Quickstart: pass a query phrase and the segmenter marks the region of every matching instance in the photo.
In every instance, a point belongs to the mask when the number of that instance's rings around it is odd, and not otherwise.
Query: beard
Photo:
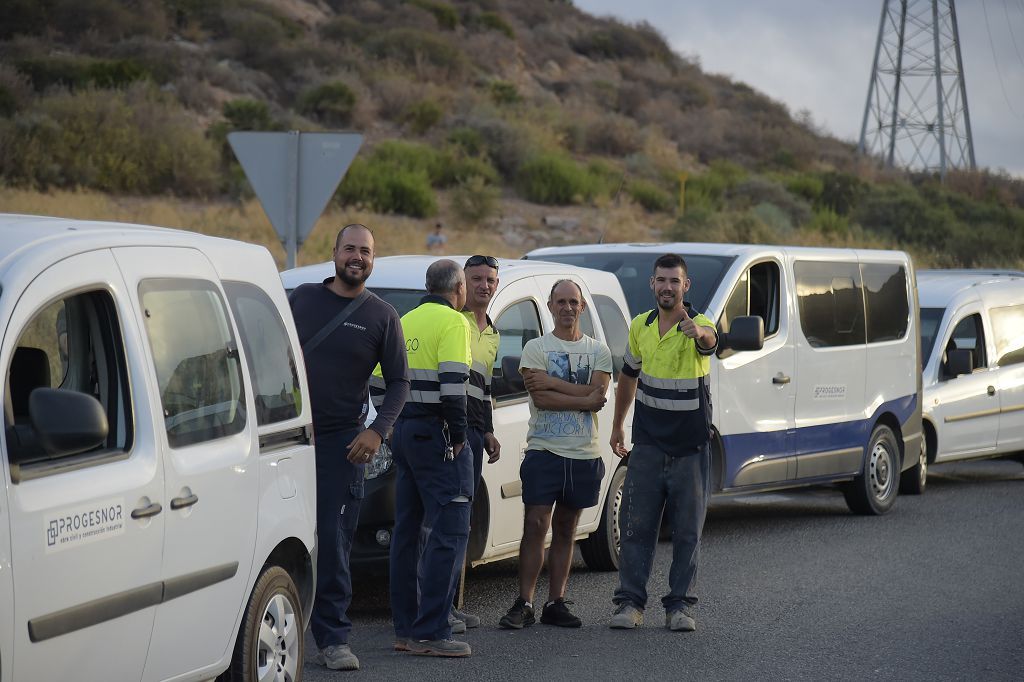
[[[347,271],[347,264],[344,266],[336,266],[336,276],[348,286],[356,286],[366,281],[371,274],[372,268],[368,266],[364,263],[364,268],[359,274],[354,276],[349,274]]]
[[[659,307],[666,310],[670,310],[674,308],[677,302],[677,298],[673,295],[670,299],[666,299],[659,295],[657,301]]]

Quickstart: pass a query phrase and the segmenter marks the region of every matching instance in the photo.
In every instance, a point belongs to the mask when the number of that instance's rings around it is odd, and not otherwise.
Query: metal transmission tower
[[[888,166],[900,166],[939,172],[944,179],[947,169],[975,169],[975,160],[954,0],[884,0],[858,151],[879,157]]]

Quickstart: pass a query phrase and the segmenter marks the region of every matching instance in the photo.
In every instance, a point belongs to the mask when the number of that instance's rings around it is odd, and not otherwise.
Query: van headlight
[[[364,480],[372,480],[386,473],[392,468],[393,462],[393,457],[392,452],[389,446],[386,442],[382,442],[378,451],[369,463],[364,466]]]

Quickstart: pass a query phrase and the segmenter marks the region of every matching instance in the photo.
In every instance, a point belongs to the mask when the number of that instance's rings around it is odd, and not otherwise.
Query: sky
[[[614,16],[631,23],[647,21],[665,37],[674,51],[697,61],[705,72],[725,75],[750,86],[785,104],[792,113],[807,109],[816,125],[841,139],[854,142],[859,139],[883,2],[876,0],[574,0],[576,7],[595,16]],[[961,0],[956,6],[968,102],[977,165],[1024,178],[1024,0]]]

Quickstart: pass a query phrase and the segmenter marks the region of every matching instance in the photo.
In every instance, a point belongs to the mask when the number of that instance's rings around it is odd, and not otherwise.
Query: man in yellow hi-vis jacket
[[[698,601],[694,591],[700,540],[710,489],[711,394],[709,386],[710,358],[719,344],[713,321],[689,309],[684,297],[690,286],[685,261],[677,254],[667,254],[656,259],[651,284],[658,307],[631,320],[629,344],[617,389],[611,444],[616,455],[629,457],[620,515],[620,584],[612,601],[617,605],[609,627],[632,628],[641,625],[647,600],[646,587],[651,570],[663,509],[672,525],[673,558],[669,576],[669,593],[662,600],[666,615],[666,627],[674,631],[693,631],[695,626],[692,609]],[[627,453],[624,441],[623,420],[634,397],[633,450]]]
[[[471,655],[469,644],[451,639],[450,611],[467,546],[473,488],[473,454],[467,442],[467,382],[471,365],[470,324],[460,312],[466,301],[464,270],[453,261],[445,259],[433,263],[426,272],[426,295],[418,306],[401,318],[407,352],[411,385],[408,399],[395,426],[392,440],[396,471],[396,519],[390,555],[390,594],[396,636],[395,649],[423,655],[460,657]]]

